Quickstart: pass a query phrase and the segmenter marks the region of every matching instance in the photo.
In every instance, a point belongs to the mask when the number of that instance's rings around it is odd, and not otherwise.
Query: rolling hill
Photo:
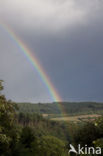
[[[61,102],[59,103],[55,102],[53,103],[36,103],[38,104],[34,103],[17,103],[20,112],[31,113],[47,114],[51,114],[60,115],[61,113],[61,112],[68,115],[86,114],[103,114],[103,103],[89,102]]]

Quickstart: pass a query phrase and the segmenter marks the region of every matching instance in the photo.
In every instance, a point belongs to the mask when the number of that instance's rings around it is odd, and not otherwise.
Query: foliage
[[[103,103],[89,102],[63,102],[59,103],[65,112],[63,112],[63,113],[71,115],[87,114],[95,114],[93,113],[103,114]],[[47,114],[51,114],[49,115],[53,114],[61,116],[61,112],[59,108],[58,107],[58,103],[54,102],[56,103],[40,103],[36,104],[30,103],[19,103],[17,104],[19,108],[19,111],[25,113],[32,113]]]
[[[96,140],[93,141],[94,146],[97,147],[101,147],[102,149],[102,153],[103,151],[103,117],[101,117],[97,119],[94,124],[95,124],[95,128],[96,126],[98,130],[100,135],[99,136]]]
[[[69,143],[74,144],[76,148],[79,143],[82,146],[86,145],[95,147],[99,146],[103,149],[103,117],[98,118],[94,121],[87,122],[79,124],[70,123],[66,122],[62,122],[52,121],[35,112],[37,112],[37,107],[38,109],[39,114],[41,112],[46,112],[46,107],[48,112],[52,112],[54,108],[55,109],[55,113],[58,113],[57,107],[57,103],[53,103],[53,105],[48,104],[44,105],[43,104],[35,105],[30,104],[30,106],[26,104],[22,104],[20,105],[25,107],[23,111],[20,107],[20,111],[16,109],[18,108],[16,104],[9,100],[9,102],[2,93],[3,88],[2,83],[4,81],[0,81],[0,155],[3,156],[57,156],[67,156],[68,154]],[[94,110],[94,112],[97,107],[97,103],[84,103],[84,107],[80,102],[77,106],[76,103],[63,103],[64,108],[65,107],[67,112],[79,112],[79,108],[77,108],[79,105],[81,111],[87,110],[85,112],[90,108],[90,110]],[[102,104],[98,104],[98,110],[102,108]],[[75,109],[74,106],[76,106],[77,107]],[[27,110],[31,110],[29,111],[27,113]],[[70,109],[69,111],[69,107],[70,105]],[[33,109],[36,108],[36,110]]]
[[[98,135],[100,135],[98,130],[96,126],[95,128],[95,125],[93,123],[89,122],[84,125],[78,128],[77,132],[75,132],[74,138],[75,144],[82,144],[80,145],[84,146],[86,145],[91,146],[93,141],[94,140],[100,136]]]
[[[35,114],[31,114],[31,115],[27,113],[27,114],[20,113],[16,114],[15,106],[17,106],[15,104],[10,101],[7,101],[4,95],[0,94],[0,155],[3,156],[35,156],[53,156],[51,155],[58,156],[64,156],[66,150],[65,149],[65,143],[64,139],[63,141],[55,137],[50,135],[51,133],[52,135],[54,130],[54,135],[56,135],[59,131],[59,127],[62,129],[58,124],[56,128],[56,122],[51,121],[44,119],[41,115]],[[0,81],[0,90],[1,92],[3,88],[2,84],[2,81]]]
[[[15,109],[14,105],[11,101],[7,101],[4,95],[0,94],[0,151],[1,155],[8,155],[12,152],[11,149],[12,147],[13,149],[14,143],[18,142],[17,141],[17,132],[15,124],[16,120],[15,119]],[[0,82],[0,90],[2,90],[3,89],[2,82],[1,80]]]
[[[66,156],[67,154],[66,149],[65,151],[65,146],[64,142],[57,138],[52,136],[43,136],[39,142],[38,145],[39,145],[38,156]]]
[[[103,149],[103,118],[101,115],[101,117],[95,120],[96,121],[89,122],[79,127],[75,133],[74,137],[74,141],[72,142],[75,144],[75,148],[79,143],[83,148],[86,144],[88,147],[95,147],[93,148],[100,147],[101,147],[102,151]]]

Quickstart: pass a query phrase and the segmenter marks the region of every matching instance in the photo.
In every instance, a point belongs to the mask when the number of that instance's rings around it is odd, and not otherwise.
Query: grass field
[[[83,115],[73,116],[59,117],[51,118],[51,120],[60,121],[69,121],[74,122],[87,121],[95,120],[97,118],[101,116],[102,115],[95,114],[91,114],[93,115]]]

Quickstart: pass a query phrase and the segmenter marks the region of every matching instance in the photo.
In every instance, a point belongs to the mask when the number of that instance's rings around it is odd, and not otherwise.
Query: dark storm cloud
[[[0,15],[4,21],[10,24],[13,28],[31,49],[35,52],[44,68],[45,68],[52,81],[56,87],[59,91],[64,100],[85,100],[89,101],[90,100],[103,101],[103,86],[102,88],[103,71],[102,73],[103,65],[102,61],[103,55],[103,43],[102,45],[103,37],[103,22],[102,18],[103,14],[103,0],[89,0],[81,1],[83,0],[57,1],[45,0],[43,1],[39,0],[38,2],[34,1],[21,1],[19,0],[14,2],[13,0],[8,0],[6,1],[0,2],[2,7],[0,11]],[[45,97],[39,86],[36,96],[37,97],[36,101],[42,100],[41,96],[42,97],[49,98],[45,90]],[[31,79],[32,73],[28,67],[26,71],[30,75],[25,80],[27,83],[30,79],[30,85],[31,87],[33,83],[36,84],[32,78]],[[28,86],[31,95],[29,99],[35,95],[32,93],[37,91],[33,88]],[[22,95],[24,100],[23,90],[26,96],[29,94],[25,90],[25,84],[22,90]],[[17,86],[15,80],[15,88]],[[22,66],[22,63],[19,65]],[[23,83],[21,80],[21,84]],[[24,76],[25,78],[25,71]],[[18,93],[19,91],[15,92]]]
[[[102,42],[103,38],[102,27],[103,29],[102,24],[100,25],[96,20],[97,26],[92,25],[92,23],[87,27],[78,28],[76,32],[74,33],[68,34],[64,37],[58,38],[44,38],[38,41],[38,45],[34,39],[33,45],[32,43],[30,43],[32,48],[34,44],[34,48],[39,52],[37,54],[41,61],[43,65],[52,79],[54,83],[57,87],[65,99],[71,99],[75,100],[75,98],[81,100],[79,99],[88,100],[102,100],[103,94],[102,96],[103,91],[102,84],[101,86],[103,75],[103,71],[102,73],[103,65],[103,60],[102,62],[103,54],[103,46]]]

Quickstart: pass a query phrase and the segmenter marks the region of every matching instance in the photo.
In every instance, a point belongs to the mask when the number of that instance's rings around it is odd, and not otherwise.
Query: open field
[[[51,118],[51,120],[60,121],[70,121],[74,122],[87,121],[94,120],[102,115],[94,114],[93,114],[91,115],[83,115],[73,116],[61,117]]]
[[[40,103],[36,104],[30,103],[18,103],[19,112],[28,113],[32,114],[35,113],[40,114],[45,118],[56,121],[65,121],[78,122],[82,122],[95,120],[95,118],[97,118],[101,115],[103,115],[103,103],[89,102],[61,102],[60,104],[65,112],[61,112],[58,107],[58,103]]]

